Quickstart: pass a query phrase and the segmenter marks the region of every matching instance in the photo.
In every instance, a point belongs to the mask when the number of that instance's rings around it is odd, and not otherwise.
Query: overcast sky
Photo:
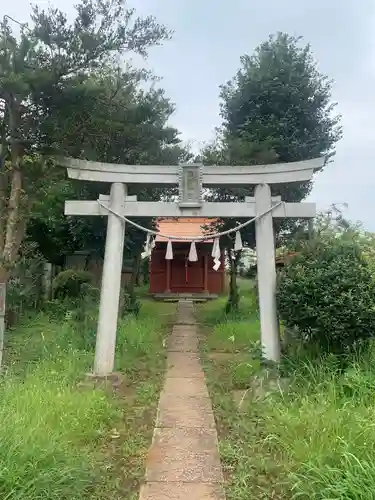
[[[146,65],[164,79],[162,85],[177,107],[171,122],[181,131],[183,140],[193,140],[197,147],[203,142],[213,138],[215,126],[220,125],[219,108],[219,85],[231,78],[240,66],[239,57],[245,53],[249,53],[271,33],[285,31],[293,35],[302,35],[306,42],[310,42],[321,71],[335,80],[334,99],[339,103],[338,110],[343,116],[344,137],[338,147],[334,163],[329,165],[323,173],[318,174],[310,200],[317,202],[318,208],[323,209],[334,203],[348,202],[349,207],[345,214],[354,220],[361,220],[367,229],[375,231],[375,185],[373,145],[375,141],[374,111],[375,107],[375,0],[233,0],[229,2],[222,0],[131,0],[130,4],[142,15],[154,14],[157,19],[175,31],[174,38],[163,46],[152,50]],[[28,0],[14,0],[1,9],[2,14],[9,14],[21,21],[27,21],[29,11]],[[73,0],[55,0],[53,4],[66,11],[72,11]]]

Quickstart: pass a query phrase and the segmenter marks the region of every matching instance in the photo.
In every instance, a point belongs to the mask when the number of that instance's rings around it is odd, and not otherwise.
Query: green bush
[[[69,269],[63,271],[56,275],[53,281],[53,287],[54,297],[63,299],[66,298],[77,298],[82,294],[84,286],[92,282],[92,276],[89,272],[81,270]]]
[[[123,292],[122,316],[124,317],[130,315],[138,316],[141,306],[133,287],[131,286],[126,286]]]
[[[37,249],[35,244],[31,242],[24,242],[21,247],[19,257],[14,267],[11,271],[11,275],[7,285],[6,316],[6,322],[8,326],[15,326],[24,312],[34,310],[40,306],[43,295],[43,288],[42,283],[44,259]]]
[[[280,317],[288,328],[297,327],[298,334],[303,341],[317,346],[323,351],[341,354],[346,351],[359,341],[373,337],[375,333],[375,284],[371,271],[358,243],[345,235],[338,235],[317,239],[304,245],[296,257],[291,260],[279,274],[277,295]]]

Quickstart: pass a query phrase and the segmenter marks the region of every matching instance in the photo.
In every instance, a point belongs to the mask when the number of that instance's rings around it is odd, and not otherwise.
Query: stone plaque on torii
[[[119,165],[66,158],[60,159],[59,164],[66,167],[70,178],[111,183],[110,196],[101,195],[99,201],[65,201],[65,216],[108,216],[95,357],[94,373],[103,376],[108,375],[113,370],[116,338],[125,229],[125,221],[120,217],[179,217],[250,218],[260,216],[255,221],[259,300],[262,348],[265,359],[278,362],[280,355],[280,344],[276,302],[276,275],[273,218],[313,218],[317,210],[314,203],[281,203],[280,197],[271,197],[271,184],[281,184],[295,182],[305,182],[311,180],[315,171],[321,169],[325,162],[325,157],[305,161],[252,166],[206,166],[190,164],[176,166],[144,165]],[[135,196],[127,196],[127,184],[158,186],[163,185],[179,185],[179,198],[177,202],[138,202]],[[246,197],[244,202],[204,202],[202,198],[202,187],[224,186],[256,185],[254,197]]]

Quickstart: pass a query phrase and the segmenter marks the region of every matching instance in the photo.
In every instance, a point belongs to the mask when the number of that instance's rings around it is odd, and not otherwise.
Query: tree
[[[53,168],[53,164],[41,161],[41,152],[51,151],[52,144],[46,139],[53,128],[53,117],[57,118],[55,129],[68,130],[61,122],[61,115],[55,113],[56,108],[73,89],[86,89],[88,81],[93,81],[93,75],[102,71],[117,56],[129,50],[145,56],[149,47],[169,38],[170,33],[150,16],[143,19],[136,17],[133,9],[128,9],[125,0],[81,0],[76,9],[77,13],[74,21],[70,25],[65,14],[58,10],[50,8],[47,12],[34,6],[30,26],[22,25],[19,41],[13,34],[8,20],[4,19],[0,27],[0,114],[1,126],[0,173],[0,281],[6,281],[17,256],[26,228],[27,216],[34,201],[39,184]]]
[[[168,126],[167,122],[174,109],[162,91],[152,86],[148,90],[140,87],[140,81],[148,76],[128,68],[126,73],[113,68],[107,68],[103,73],[90,78],[85,84],[75,87],[71,85],[67,92],[60,96],[58,104],[49,107],[50,115],[43,125],[46,139],[51,147],[69,156],[79,156],[97,161],[134,164],[146,163],[159,164],[176,164],[190,154],[179,141],[177,130]],[[65,179],[65,170],[56,171],[56,181],[51,183],[49,178],[44,184],[43,195],[35,204],[29,226],[28,234],[31,239],[38,242],[41,251],[50,262],[61,264],[65,255],[76,250],[88,250],[98,254],[103,253],[105,234],[105,220],[97,217],[87,218],[68,218],[64,216],[64,201],[69,198],[97,199],[106,187],[101,184],[80,181],[76,182]],[[134,281],[137,278],[140,256],[146,235],[127,224],[125,246],[134,257]],[[162,197],[169,197],[175,193],[172,188],[136,188],[129,185],[129,194],[137,194],[139,200],[158,200]],[[137,221],[151,228],[154,222],[150,220]],[[69,109],[74,111],[74,120],[69,117]]]
[[[334,153],[335,144],[341,137],[340,116],[333,114],[336,104],[331,101],[332,81],[319,72],[309,45],[301,46],[301,37],[292,37],[282,32],[271,36],[255,50],[253,55],[244,55],[241,59],[241,67],[233,79],[221,87],[221,114],[223,122],[215,142],[204,149],[202,156],[203,161],[209,164],[225,164],[229,165],[260,164],[306,160],[325,154],[328,160]],[[284,201],[300,201],[311,191],[312,183],[294,183],[274,186],[272,195],[281,195]],[[216,201],[242,201],[246,195],[254,194],[251,186],[247,189],[214,189],[209,196]],[[244,244],[252,248],[255,244],[255,232],[254,225],[250,225],[242,234]],[[295,223],[288,221],[275,224],[276,235],[290,231]],[[220,229],[225,230],[231,228],[241,221],[230,219],[221,222]],[[235,281],[236,267],[236,259],[230,254],[232,265],[231,279]],[[228,239],[224,243],[232,255],[233,241]],[[238,308],[238,302],[235,298],[229,302],[231,308]],[[236,290],[236,283],[230,289]]]
[[[43,124],[45,136],[51,147],[69,156],[79,156],[97,161],[134,164],[175,164],[189,158],[189,152],[179,141],[177,130],[167,125],[174,108],[161,90],[152,85],[148,89],[149,75],[127,67],[125,73],[109,66],[103,72],[90,77],[83,85],[70,86],[67,92],[59,96],[54,105],[48,107],[50,114]],[[51,262],[61,265],[66,255],[77,250],[85,250],[96,255],[103,255],[106,223],[105,218],[94,217],[68,218],[64,216],[64,200],[69,199],[97,199],[106,187],[101,184],[80,181],[76,182],[65,179],[65,173],[62,169],[53,183],[46,181],[43,190],[43,195],[35,203],[28,230],[29,238],[38,243],[40,251]],[[130,284],[138,283],[141,255],[145,239],[145,234],[127,223],[125,240],[124,257],[132,259],[133,276]],[[137,188],[129,185],[129,194],[136,194],[139,200],[157,201],[163,198],[169,198],[176,193],[176,188]],[[135,221],[151,229],[153,225],[153,219]]]

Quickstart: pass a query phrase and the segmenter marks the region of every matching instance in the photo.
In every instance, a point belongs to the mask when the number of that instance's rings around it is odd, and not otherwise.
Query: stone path
[[[169,340],[168,351],[168,364],[164,388],[160,397],[156,425],[152,444],[149,451],[146,467],[146,480],[141,489],[139,500],[224,500],[222,471],[219,457],[217,436],[212,408],[198,352],[198,341],[194,315],[193,302],[185,300],[178,303],[178,318]]]

